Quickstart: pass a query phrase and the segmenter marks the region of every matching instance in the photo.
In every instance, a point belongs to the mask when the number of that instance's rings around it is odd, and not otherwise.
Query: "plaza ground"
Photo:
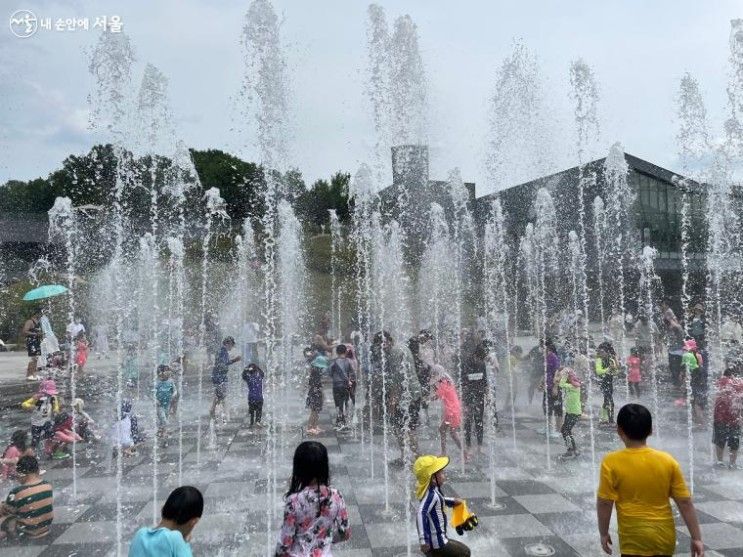
[[[124,556],[133,533],[143,525],[151,525],[169,491],[181,483],[198,486],[207,498],[205,512],[193,535],[194,555],[263,556],[274,543],[281,511],[281,494],[288,485],[293,449],[302,438],[302,427],[306,419],[304,379],[297,375],[277,402],[275,418],[285,431],[275,445],[264,434],[247,429],[247,406],[237,379],[237,370],[232,370],[230,401],[234,405],[227,425],[218,425],[212,437],[204,419],[199,444],[197,416],[206,416],[212,390],[206,381],[198,401],[198,375],[185,376],[181,439],[177,422],[173,419],[169,447],[158,449],[158,460],[153,459],[152,434],[154,430],[152,403],[144,391],[135,407],[149,438],[136,457],[123,459],[121,486],[122,520],[117,533],[115,468],[107,470],[105,445],[79,445],[74,482],[71,460],[41,462],[55,491],[55,520],[48,538],[21,546],[0,546],[2,555],[30,557],[115,555],[119,535]],[[561,439],[551,439],[549,469],[545,436],[537,432],[544,424],[539,403],[528,405],[525,395],[526,383],[517,376],[514,448],[511,414],[506,408],[507,391],[500,389],[500,432],[494,436],[496,506],[491,506],[491,481],[488,438],[485,456],[463,468],[455,448],[449,443],[452,458],[445,492],[467,499],[469,507],[480,516],[480,527],[462,537],[449,533],[471,546],[474,555],[572,555],[601,556],[595,518],[595,467],[591,457],[588,420],[581,421],[575,429],[582,456],[573,462],[558,459],[564,451]],[[419,555],[413,520],[414,506],[408,502],[414,484],[410,472],[389,466],[387,488],[389,507],[385,506],[384,433],[376,432],[373,447],[369,444],[369,432],[359,429],[337,434],[332,428],[332,394],[327,389],[321,425],[327,432],[318,439],[328,447],[331,460],[331,483],[340,489],[348,505],[352,531],[352,540],[334,546],[335,557],[389,557],[406,554],[409,540],[412,555]],[[743,556],[743,472],[713,469],[708,430],[694,430],[694,495],[708,555]],[[673,453],[689,477],[688,436],[685,408],[673,407],[670,394],[662,392],[658,433],[650,442]],[[88,377],[78,386],[89,413],[103,424],[113,415],[112,362],[91,358]],[[419,428],[422,451],[438,453],[438,404],[434,403],[430,419]],[[16,407],[2,411],[0,436],[6,441],[15,427],[29,428],[30,416]],[[620,446],[614,432],[595,429],[595,465],[604,453]],[[0,376],[23,372],[24,358],[0,353]],[[678,555],[687,553],[689,538],[678,515]],[[388,436],[388,460],[399,456],[393,437]],[[278,496],[271,497],[269,487],[275,480]],[[642,400],[652,409],[649,393]],[[624,400],[619,385],[618,407]],[[275,401],[266,400],[267,411]]]

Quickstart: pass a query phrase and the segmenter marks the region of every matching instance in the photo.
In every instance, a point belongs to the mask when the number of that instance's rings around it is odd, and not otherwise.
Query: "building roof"
[[[640,173],[645,174],[677,187],[677,179],[684,179],[684,176],[651,163],[628,153],[625,153],[625,159],[630,169]],[[520,188],[525,188],[530,189],[536,186],[545,185],[559,181],[572,174],[577,175],[580,166],[575,166],[549,175],[536,178],[530,181],[515,185],[478,197],[476,201],[486,200],[497,195],[502,191]],[[603,167],[606,157],[587,162],[585,166],[599,169]],[[703,187],[703,185],[691,180],[691,184],[695,187]]]

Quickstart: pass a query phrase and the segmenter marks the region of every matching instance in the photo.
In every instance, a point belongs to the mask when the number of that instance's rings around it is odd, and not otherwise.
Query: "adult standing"
[[[662,319],[665,329],[666,340],[668,352],[668,363],[672,381],[675,386],[680,386],[682,367],[683,344],[684,338],[684,330],[670,306],[670,300],[666,297],[661,303],[660,307]]]
[[[415,370],[415,366],[411,352],[406,346],[397,346],[389,333],[384,330],[383,335],[382,349],[385,357],[387,384],[387,398],[393,429],[401,451],[401,459],[394,464],[404,464],[406,438],[411,453],[415,459],[418,453],[417,436],[421,403],[421,386]]]
[[[81,333],[85,333],[86,329],[78,316],[75,316],[72,322],[67,326],[66,330],[67,338],[68,342],[73,342],[77,337]]]
[[[551,432],[544,431],[552,437],[557,438],[561,436],[560,431],[562,427],[563,414],[561,393],[554,380],[556,373],[561,365],[556,348],[552,340],[548,339],[544,343],[544,378],[543,409],[546,416],[548,425],[550,424],[550,418],[554,417],[554,428]]]
[[[38,366],[38,358],[41,354],[41,348],[42,332],[40,324],[40,320],[42,316],[42,312],[40,308],[36,308],[34,312],[24,324],[23,331],[27,352],[29,359],[26,379],[32,381],[38,380],[37,372]]]
[[[484,415],[488,389],[488,381],[486,360],[488,356],[487,350],[484,344],[480,343],[475,349],[473,353],[466,357],[463,363],[462,384],[462,390],[465,413],[464,427],[465,431],[465,442],[468,452],[471,448],[473,426],[477,443],[477,455],[482,454],[482,449],[484,429]]]
[[[316,354],[328,357],[332,356],[333,344],[332,339],[330,339],[329,334],[331,323],[330,315],[326,312],[322,317],[319,322],[312,340],[312,348]]]
[[[206,347],[207,361],[210,363],[221,348],[220,344],[222,340],[222,334],[219,319],[210,313],[207,313],[204,318],[204,340]]]

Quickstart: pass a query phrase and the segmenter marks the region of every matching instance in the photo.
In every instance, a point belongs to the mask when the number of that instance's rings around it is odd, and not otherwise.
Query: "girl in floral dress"
[[[315,441],[305,441],[298,446],[294,453],[292,477],[286,499],[283,524],[280,531],[275,557],[332,557],[331,548],[333,543],[348,540],[350,536],[347,509],[342,496],[336,489],[329,487],[329,465],[327,449],[323,444]]]

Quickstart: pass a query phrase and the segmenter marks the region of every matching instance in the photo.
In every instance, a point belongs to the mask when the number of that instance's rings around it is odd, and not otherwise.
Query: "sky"
[[[484,164],[488,126],[488,99],[494,91],[497,70],[519,39],[537,56],[545,82],[545,91],[559,123],[553,138],[556,148],[555,171],[576,164],[568,75],[571,61],[581,57],[593,68],[600,90],[599,110],[601,135],[591,154],[602,157],[613,143],[620,140],[626,151],[671,170],[678,169],[674,99],[685,71],[698,78],[706,104],[713,135],[719,135],[726,112],[730,19],[743,17],[743,5],[739,1],[631,0],[550,2],[546,0],[496,1],[398,0],[377,2],[385,8],[389,25],[400,15],[409,14],[416,24],[428,83],[431,178],[444,179],[453,167],[459,167],[464,180],[477,182],[477,196],[487,193]],[[220,148],[248,160],[258,159],[250,123],[241,121],[238,96],[243,68],[240,34],[249,1],[225,0],[32,1],[3,0],[0,10],[0,180],[41,178],[60,166],[66,155],[86,153],[96,139],[88,129],[91,77],[88,71],[89,54],[98,37],[98,31],[79,29],[72,31],[40,30],[25,40],[12,35],[8,18],[18,9],[32,10],[38,18],[89,18],[119,15],[137,53],[133,83],[138,84],[146,63],[153,63],[169,78],[171,107],[178,134],[190,148]],[[279,18],[290,83],[290,119],[292,131],[289,166],[299,168],[308,184],[340,170],[353,173],[361,163],[372,161],[374,139],[369,102],[365,95],[367,2],[352,0],[273,0]]]

